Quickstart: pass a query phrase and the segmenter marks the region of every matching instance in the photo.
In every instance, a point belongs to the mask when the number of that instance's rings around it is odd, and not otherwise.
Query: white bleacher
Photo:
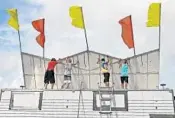
[[[11,95],[11,91],[1,91],[1,95],[0,104],[0,111],[10,110],[9,109],[10,101]]]
[[[41,91],[30,91],[31,92],[29,93],[33,93],[33,99],[31,95],[28,95],[24,93],[30,92],[25,90],[7,90],[2,93],[0,104],[0,118],[55,118],[77,118],[78,111],[79,95],[79,91],[72,92],[72,91],[49,90]],[[172,91],[162,91],[157,90],[151,91],[152,90],[142,91],[133,91],[131,90],[127,92],[128,98],[128,111],[113,111],[112,116],[111,118],[150,118],[150,114],[161,114],[174,115],[174,104]],[[83,103],[81,99],[80,102],[79,118],[100,118],[99,111],[93,111],[93,91],[87,90],[89,91],[83,91],[82,93],[83,99]],[[11,91],[15,94],[15,93],[20,93],[21,91],[21,98],[20,100],[19,96],[15,98],[16,95],[14,95],[14,101],[12,102],[16,104],[12,107],[18,106],[24,104],[24,110],[20,107],[17,111],[17,109],[13,109],[9,110],[11,95]],[[33,108],[25,109],[26,106],[28,107],[30,106],[25,104],[31,103],[33,106],[38,106],[39,102],[40,98],[39,100],[38,92],[39,92],[43,93],[42,100],[41,106],[41,110],[37,109],[34,107]],[[104,114],[102,118],[107,118]],[[25,95],[23,97],[22,94],[23,94]]]
[[[142,112],[154,114],[158,113],[159,114],[174,114],[174,109],[173,96],[171,91],[132,91],[128,92],[128,110],[132,112]]]

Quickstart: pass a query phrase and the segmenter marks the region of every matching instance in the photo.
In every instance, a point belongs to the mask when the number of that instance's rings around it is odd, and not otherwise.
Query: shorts
[[[53,70],[47,70],[45,73],[44,82],[45,84],[49,84],[49,81],[52,85],[53,84],[55,83],[55,79],[54,72]]]
[[[64,82],[67,83],[67,82],[70,83],[71,81],[71,75],[64,75]]]
[[[111,73],[103,73],[104,75],[104,83],[109,82],[110,74]]]
[[[121,76],[121,83],[124,84],[124,82],[128,83],[128,76]]]

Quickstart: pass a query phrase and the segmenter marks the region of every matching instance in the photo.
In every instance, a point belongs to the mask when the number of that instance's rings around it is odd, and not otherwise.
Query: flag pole
[[[45,57],[45,43],[44,41],[43,53],[44,66],[46,72],[46,70]],[[45,35],[45,27],[42,27],[44,28],[44,40],[46,38]],[[44,20],[44,26],[45,26],[45,18]]]
[[[161,40],[161,2],[160,4],[159,17],[159,51],[160,53]]]
[[[88,80],[89,78],[89,83],[88,87],[90,88],[91,87],[90,84],[91,83],[90,78],[90,61],[89,52],[89,48],[87,36],[86,28],[84,20],[83,10],[81,6],[81,8],[82,16],[84,28],[84,31],[86,43],[87,48],[88,60],[88,64],[89,70],[88,68],[89,74],[88,78],[89,76]]]
[[[46,64],[45,64],[45,42],[43,47],[43,61],[44,61],[44,68],[46,72]],[[44,35],[44,39],[45,39],[45,35]],[[44,30],[45,31],[45,30]],[[45,34],[45,33],[44,34]]]
[[[44,67],[46,71],[45,62],[45,45],[43,48],[43,54],[44,66]]]
[[[86,40],[87,51],[89,51],[89,47],[87,37],[86,26],[85,25],[83,12],[82,6],[81,8],[82,16],[84,27],[85,40]]]
[[[26,87],[26,83],[24,69],[24,61],[23,63],[24,59],[23,61],[22,50],[22,45],[21,41],[20,30],[19,29],[17,30],[18,34],[19,43],[20,53],[22,66],[22,70],[24,83],[25,89]],[[18,10],[16,8],[16,13],[18,13]],[[19,23],[18,16],[17,18],[17,19]]]
[[[135,45],[134,36],[133,29],[132,20],[132,16],[130,14],[131,19],[131,23],[132,31],[133,42],[134,46],[133,50],[134,52],[134,58],[136,55]]]
[[[19,43],[20,53],[22,66],[22,70],[24,82],[25,89],[26,87],[26,83],[24,69],[24,65],[22,53],[22,47],[21,42],[20,31],[18,29],[18,35]]]
[[[158,83],[158,87],[159,89],[160,81],[160,56],[161,42],[161,6],[162,6],[160,2],[160,4],[159,17],[159,35],[158,33],[159,37],[159,48],[158,46],[159,50],[159,74]]]
[[[133,29],[132,20],[132,16],[130,16],[131,18],[131,22],[132,32],[133,42],[134,46],[133,50],[134,54],[134,61],[135,63],[134,64],[136,68],[135,71],[134,78],[136,82],[137,78],[137,75],[136,77],[137,73],[137,65],[136,54],[135,43]],[[135,86],[135,85],[134,84],[134,86]]]

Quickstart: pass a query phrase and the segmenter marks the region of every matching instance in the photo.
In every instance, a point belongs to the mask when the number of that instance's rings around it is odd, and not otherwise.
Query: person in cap
[[[105,61],[105,58],[100,59],[102,60],[99,59],[97,63],[99,63],[100,61],[101,66],[101,70],[104,76],[104,83],[106,87],[109,87],[109,83],[110,75],[108,67],[109,65],[109,58],[108,61]]]

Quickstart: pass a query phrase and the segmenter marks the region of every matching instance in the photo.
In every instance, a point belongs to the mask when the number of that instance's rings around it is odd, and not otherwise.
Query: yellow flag
[[[160,23],[160,17],[161,19],[160,13],[161,7],[161,3],[153,3],[149,6],[148,15],[147,27],[159,27]]]
[[[18,16],[17,9],[8,9],[7,12],[10,16],[10,18],[8,22],[8,24],[12,27],[17,30],[19,30]]]
[[[69,8],[69,12],[70,16],[72,19],[72,25],[78,28],[79,28],[83,29],[84,27],[84,19],[83,18],[82,7],[78,6],[73,6]]]

